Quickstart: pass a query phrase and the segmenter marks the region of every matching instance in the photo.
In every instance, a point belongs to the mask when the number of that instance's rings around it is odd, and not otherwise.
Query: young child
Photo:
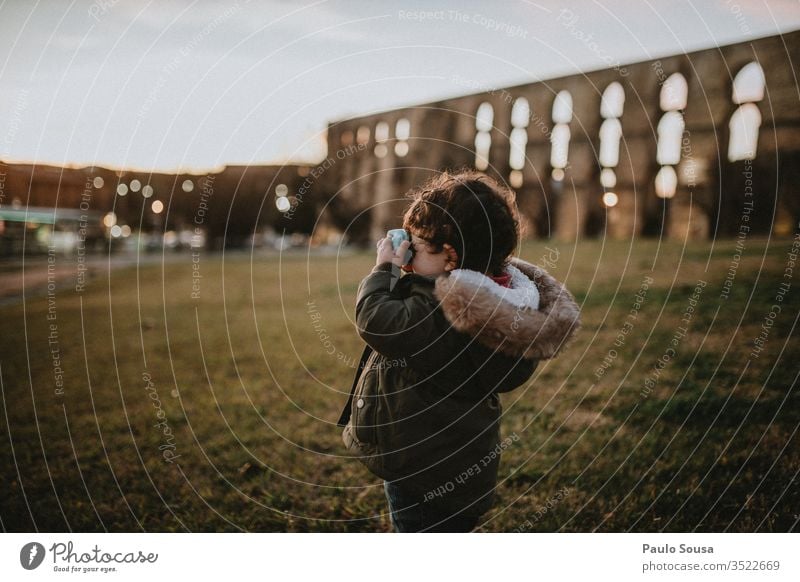
[[[519,224],[513,193],[482,173],[465,171],[440,175],[410,195],[412,201],[402,224],[412,238],[394,251],[390,237],[378,240],[376,265],[360,285],[357,293],[356,324],[366,346],[348,401],[339,420],[345,445],[371,472],[383,479],[394,530],[402,532],[432,531],[470,532],[493,503],[500,452],[520,437],[500,439],[501,404],[497,393],[508,392],[528,381],[540,360],[555,357],[579,327],[579,308],[568,290],[541,268],[511,256],[519,243]],[[400,266],[410,245],[415,253],[404,275],[392,286],[392,270]]]

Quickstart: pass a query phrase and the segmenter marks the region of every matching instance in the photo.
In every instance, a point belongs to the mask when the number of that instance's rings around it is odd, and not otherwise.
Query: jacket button
[[[359,398],[356,403],[357,408],[361,409],[364,405],[364,400],[361,398]]]

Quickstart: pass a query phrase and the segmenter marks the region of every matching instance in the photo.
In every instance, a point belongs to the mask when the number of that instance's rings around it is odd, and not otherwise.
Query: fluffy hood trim
[[[511,288],[503,287],[482,273],[460,268],[436,279],[434,294],[440,302],[443,313],[454,328],[473,337],[486,346],[515,357],[546,359],[554,358],[569,344],[580,327],[580,310],[574,298],[564,285],[551,276],[543,268],[513,257],[505,271],[511,275]]]

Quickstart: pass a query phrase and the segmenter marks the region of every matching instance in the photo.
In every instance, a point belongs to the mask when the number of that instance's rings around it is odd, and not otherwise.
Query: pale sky
[[[720,0],[482,1],[467,0],[414,2],[309,0],[214,2],[204,0],[138,1],[127,0],[17,1],[0,2],[0,160],[78,165],[100,165],[151,170],[206,170],[226,164],[316,162],[325,157],[325,128],[329,121],[542,79],[742,41],[800,29],[800,3],[796,0]]]

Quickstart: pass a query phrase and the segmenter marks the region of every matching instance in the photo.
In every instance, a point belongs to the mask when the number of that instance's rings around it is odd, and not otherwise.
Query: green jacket
[[[499,423],[502,411],[498,393],[512,390],[528,380],[541,359],[554,357],[579,327],[579,309],[569,291],[539,267],[514,258],[506,270],[512,274],[511,289],[506,289],[480,273],[460,269],[434,279],[414,274],[403,275],[391,290],[391,263],[379,264],[360,284],[357,295],[356,325],[367,345],[354,380],[350,398],[339,419],[345,445],[372,473],[386,480],[395,481],[427,501],[480,514],[491,507],[501,451],[525,436],[514,434],[501,441]]]

